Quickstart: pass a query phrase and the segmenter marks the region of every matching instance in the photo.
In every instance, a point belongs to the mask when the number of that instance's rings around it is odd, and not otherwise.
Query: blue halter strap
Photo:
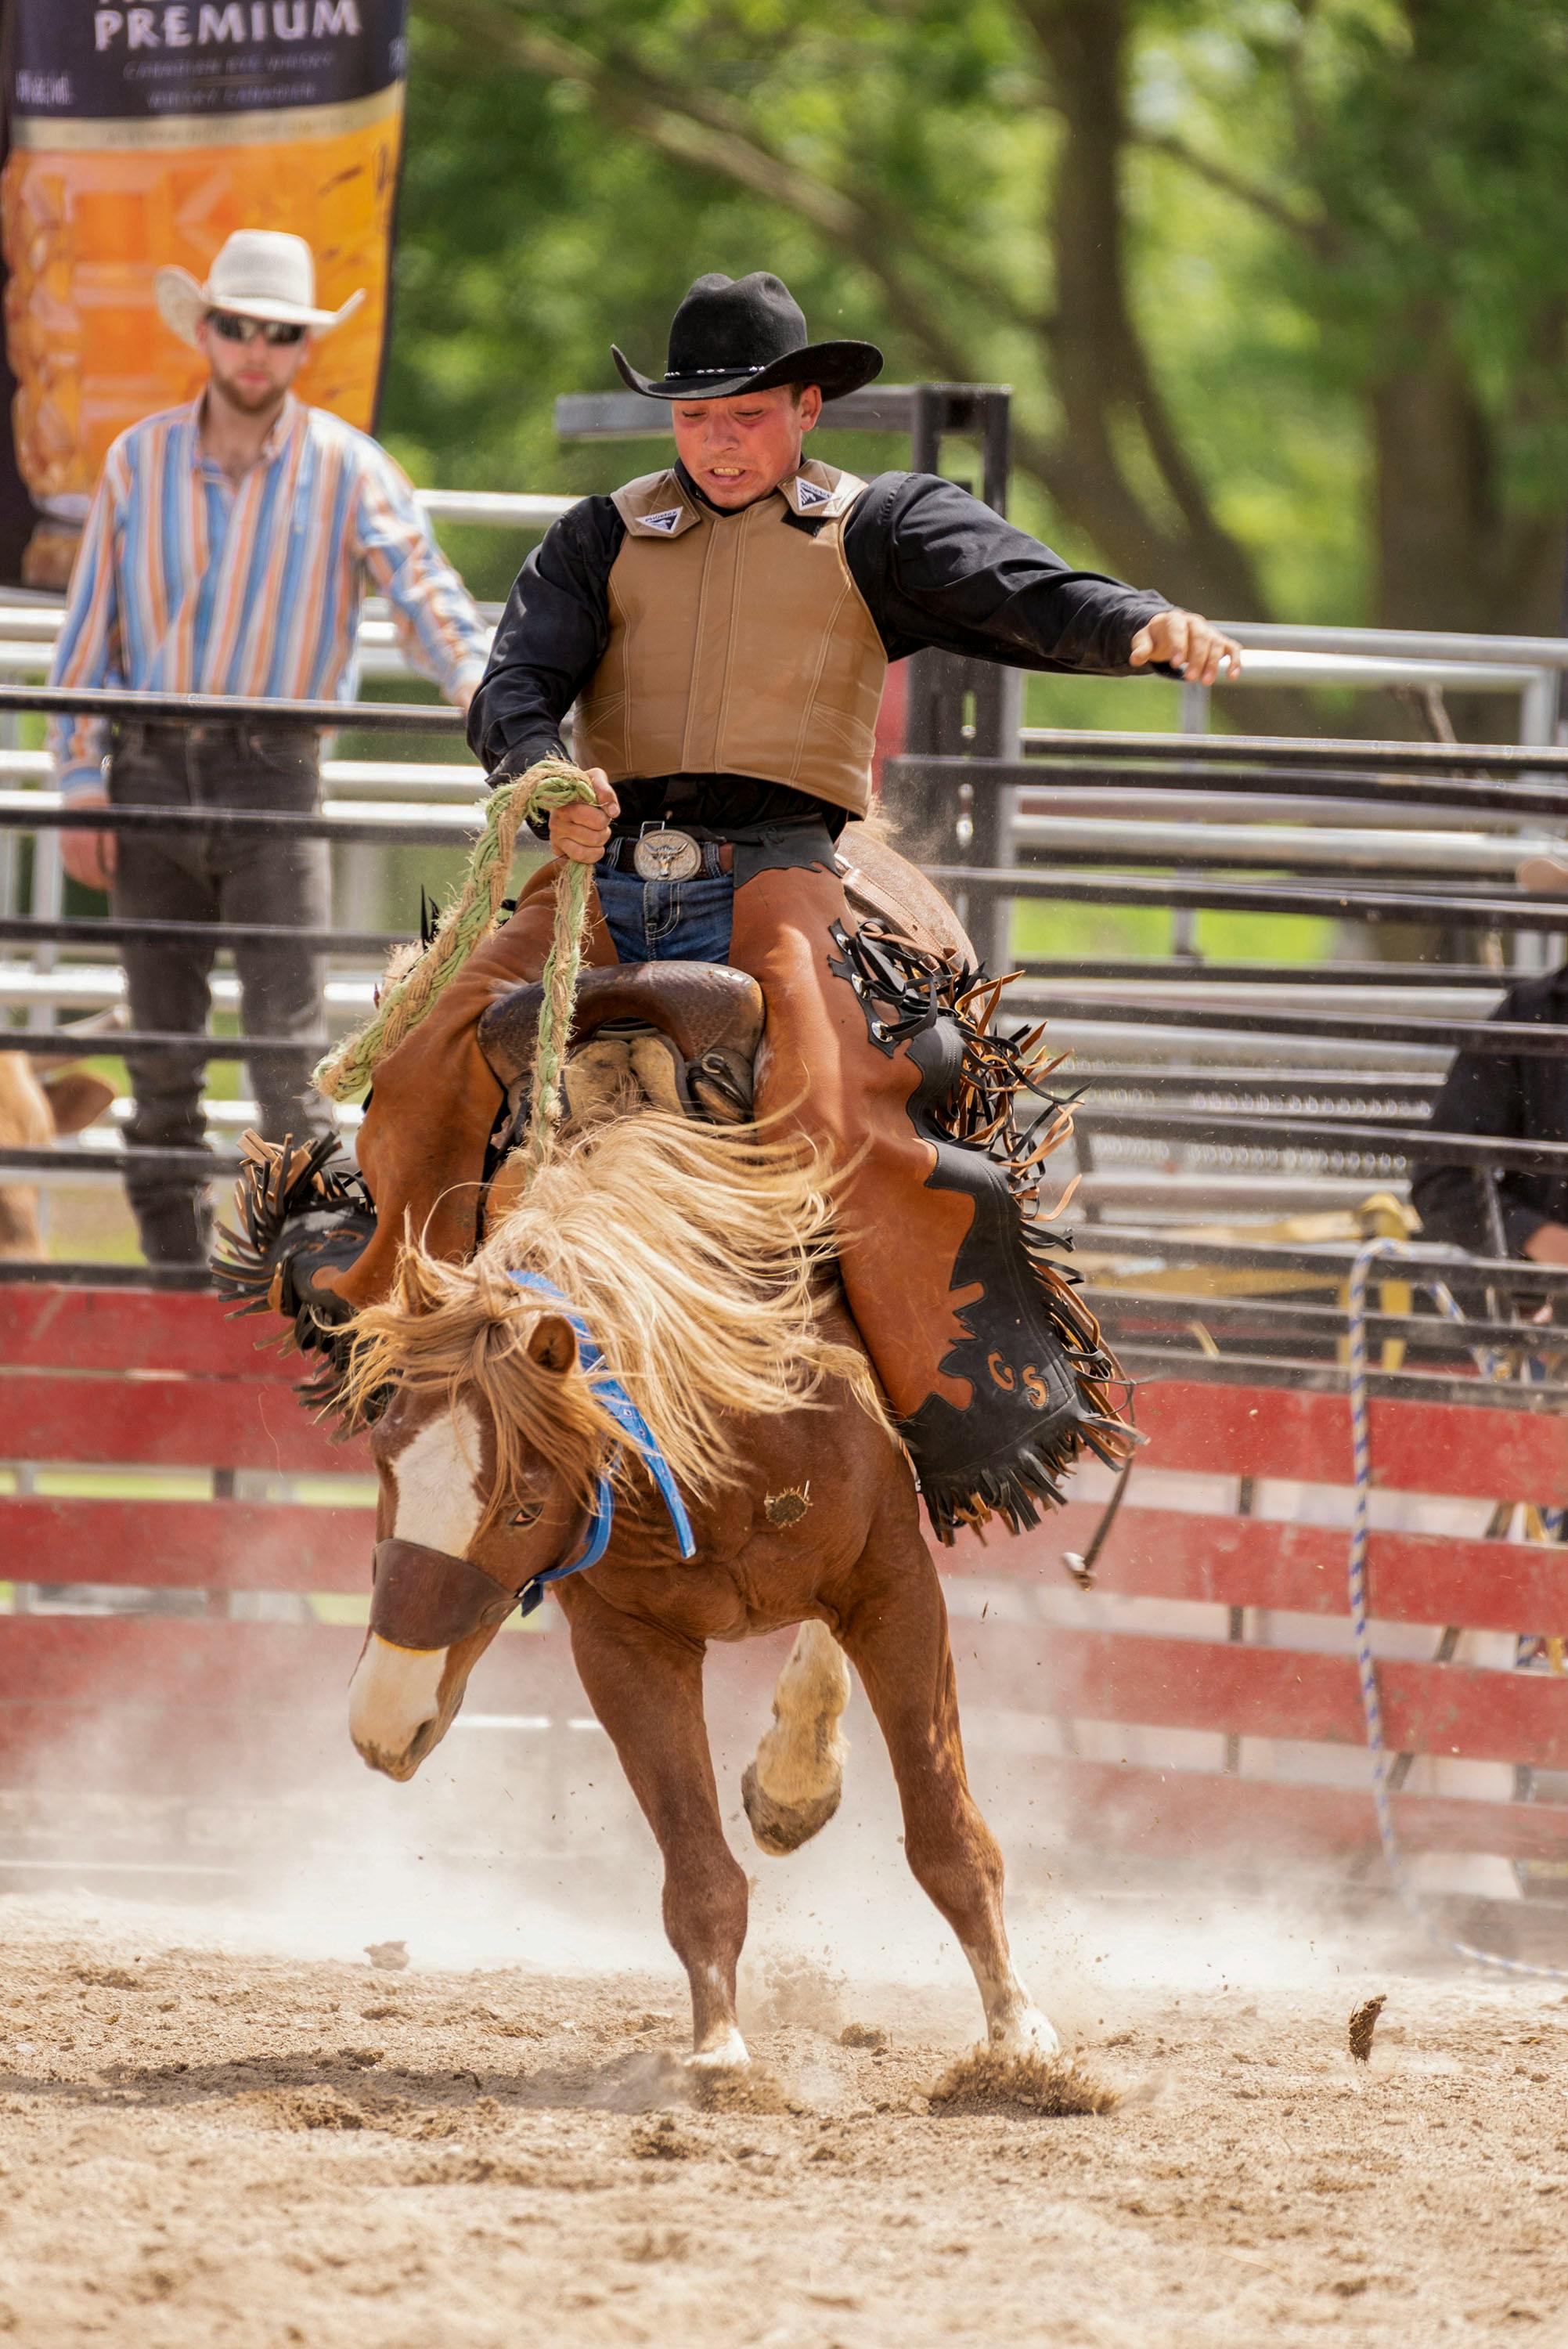
[[[595,1398],[611,1415],[645,1464],[668,1511],[684,1560],[696,1556],[696,1544],[687,1513],[671,1470],[645,1419],[619,1381],[604,1371],[603,1356],[583,1319],[572,1309],[562,1291],[540,1275],[513,1270],[508,1275],[516,1285],[546,1298],[558,1306],[578,1337],[582,1366],[590,1376]],[[521,1613],[526,1618],[542,1603],[545,1586],[598,1564],[605,1554],[613,1534],[615,1506],[613,1480],[614,1461],[599,1479],[596,1501],[583,1553],[570,1563],[541,1570],[525,1586],[520,1599]]]

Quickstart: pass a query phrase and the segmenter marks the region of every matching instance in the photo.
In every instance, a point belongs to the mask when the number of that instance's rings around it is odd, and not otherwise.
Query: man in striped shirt
[[[487,661],[489,633],[458,577],[441,557],[405,476],[373,440],[291,394],[313,339],[348,315],[317,309],[310,249],[297,237],[243,231],[229,240],[202,287],[181,270],[160,271],[157,295],[165,322],[205,356],[209,382],[194,404],[150,418],[113,443],[85,528],[51,678],[56,685],[277,698],[353,699],[355,631],[367,586],[385,594],[407,654],[464,712]],[[248,719],[215,725],[107,724],[88,718],[55,721],[50,737],[64,796],[76,806],[120,804],[312,811],[319,804],[318,737],[310,727]],[[325,842],[72,830],[62,836],[65,868],[84,885],[110,888],[115,916],[136,921],[259,924],[319,931],[330,922],[330,871]],[[325,957],[301,944],[235,945],[244,1032],[284,1040],[287,1050],[257,1054],[250,1074],[263,1133],[309,1137],[327,1129],[308,1075],[320,1047]],[[141,938],[122,947],[133,1030],[205,1034],[212,946]],[[135,1104],[127,1139],[162,1151],[203,1146],[201,1048],[128,1052]],[[127,1185],[150,1262],[191,1261],[205,1257],[211,1218],[197,1173],[135,1166]]]

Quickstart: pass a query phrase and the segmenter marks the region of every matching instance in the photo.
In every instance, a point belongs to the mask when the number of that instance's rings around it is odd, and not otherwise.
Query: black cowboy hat
[[[826,400],[839,398],[873,379],[883,367],[882,353],[866,341],[808,342],[805,316],[779,277],[758,271],[737,281],[717,273],[696,280],[676,311],[670,330],[666,375],[654,381],[634,370],[618,347],[612,346],[613,357],[625,383],[646,397],[669,400],[719,398],[789,384],[816,383]]]

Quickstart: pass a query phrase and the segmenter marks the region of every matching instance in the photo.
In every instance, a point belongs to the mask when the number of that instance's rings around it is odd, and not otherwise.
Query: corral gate
[[[201,1614],[26,1611],[6,1619],[0,1640],[0,1786],[43,1785],[78,1767],[84,1733],[110,1731],[127,1793],[235,1788],[285,1767],[318,1786],[358,1766],[346,1740],[346,1688],[363,1634],[355,1622],[319,1620],[320,1600],[366,1599],[374,1526],[363,1444],[338,1444],[290,1392],[294,1364],[255,1345],[253,1324],[226,1322],[211,1294],[7,1283],[0,1286],[0,1449],[35,1488],[0,1495],[0,1558],[15,1584],[50,1587],[68,1608],[74,1585],[201,1598]],[[1370,1803],[1358,1788],[1253,1775],[1235,1764],[1243,1740],[1357,1750],[1365,1741],[1352,1658],[1245,1636],[1242,1619],[1259,1609],[1332,1624],[1346,1616],[1345,1533],[1338,1525],[1273,1522],[1210,1503],[1217,1479],[1343,1488],[1351,1474],[1347,1406],[1341,1396],[1264,1385],[1196,1383],[1175,1377],[1143,1388],[1139,1414],[1150,1441],[1135,1484],[1102,1558],[1096,1619],[1083,1620],[1059,1553],[1088,1539],[1099,1508],[1084,1500],[1020,1540],[965,1541],[945,1558],[968,1741],[1010,1746],[1058,1808],[1109,1847],[1206,1859],[1243,1841],[1277,1855],[1370,1857],[1377,1844]],[[1568,1446],[1553,1418],[1470,1404],[1379,1400],[1371,1407],[1377,1488],[1463,1503],[1509,1494],[1568,1506]],[[1379,1667],[1390,1745],[1417,1755],[1568,1771],[1568,1684],[1556,1676],[1409,1659]],[[1552,1633],[1565,1615],[1559,1556],[1494,1538],[1400,1530],[1373,1537],[1373,1612],[1383,1623]],[[478,1669],[469,1703],[531,1728],[533,1768],[583,1705],[555,1609],[507,1632]],[[1553,1860],[1568,1844],[1568,1806],[1404,1792],[1395,1803],[1407,1847]],[[1139,1753],[1149,1734],[1199,1733],[1217,1749],[1199,1765]],[[980,1582],[1044,1594],[1045,1606],[977,1610],[966,1596]],[[296,1620],[242,1620],[245,1594],[293,1595]],[[1175,1609],[1180,1630],[1139,1628],[1136,1609],[1150,1601]],[[242,1497],[260,1480],[286,1479],[294,1497]]]

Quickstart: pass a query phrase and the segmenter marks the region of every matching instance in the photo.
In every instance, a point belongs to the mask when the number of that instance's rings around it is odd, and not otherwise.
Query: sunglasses
[[[208,313],[208,323],[214,332],[227,341],[246,346],[259,337],[269,346],[277,347],[294,346],[302,340],[308,329],[297,323],[266,322],[221,311]]]

